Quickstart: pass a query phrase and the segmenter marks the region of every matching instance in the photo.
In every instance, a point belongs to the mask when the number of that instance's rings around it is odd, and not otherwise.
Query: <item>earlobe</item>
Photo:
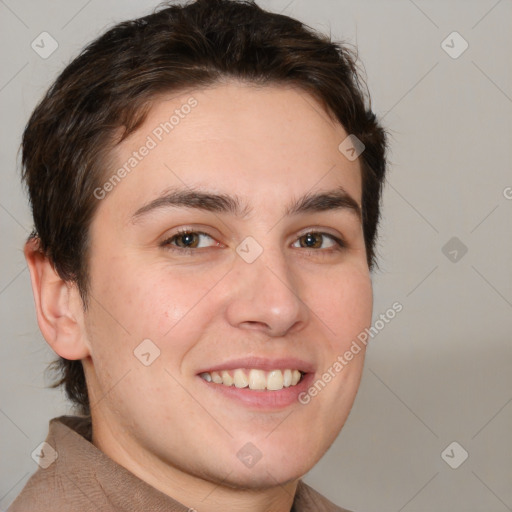
[[[24,254],[29,268],[38,324],[44,338],[55,352],[64,359],[75,360],[87,357],[90,353],[84,334],[84,318],[81,299],[76,284],[62,279],[58,274],[49,260],[39,248],[39,239],[31,238],[25,243]]]

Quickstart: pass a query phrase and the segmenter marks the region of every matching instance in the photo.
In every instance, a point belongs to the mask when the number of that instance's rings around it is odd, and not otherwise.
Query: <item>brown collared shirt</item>
[[[90,418],[75,416],[60,416],[49,421],[49,432],[39,460],[40,466],[30,478],[7,512],[138,512],[188,512],[192,510],[143,481],[109,457],[92,444],[92,428]],[[350,512],[335,505],[299,479],[299,481],[291,512],[317,511],[322,512]]]

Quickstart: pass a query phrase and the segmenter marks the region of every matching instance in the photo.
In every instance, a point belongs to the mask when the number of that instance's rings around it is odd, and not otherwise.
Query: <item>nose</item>
[[[242,258],[237,256],[230,274],[229,295],[226,313],[230,324],[240,329],[257,330],[273,337],[283,336],[289,333],[302,329],[307,324],[310,313],[300,294],[300,281],[297,275],[293,275],[292,268],[288,265],[282,252],[276,249],[271,251],[267,249],[253,262],[249,263]]]

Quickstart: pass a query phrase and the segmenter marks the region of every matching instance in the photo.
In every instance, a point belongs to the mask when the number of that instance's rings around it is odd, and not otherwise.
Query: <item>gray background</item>
[[[376,111],[392,134],[389,172],[385,191],[380,243],[380,270],[374,274],[375,318],[398,300],[404,309],[371,341],[361,387],[349,420],[332,448],[304,480],[335,502],[355,511],[512,511],[512,260],[512,132],[512,1],[407,1],[265,0],[259,5],[297,17],[311,26],[358,45]],[[17,151],[22,130],[35,104],[59,72],[85,44],[115,22],[148,13],[157,3],[152,1],[56,0],[52,1],[0,0],[1,67],[0,98],[2,118],[0,151],[1,165],[0,220],[2,236],[2,263],[0,267],[0,293],[2,342],[0,346],[0,425],[1,429],[0,508],[5,511],[36,468],[30,454],[46,436],[49,418],[70,412],[61,391],[48,389],[44,369],[55,356],[39,333],[22,245],[32,225],[28,204],[19,184]],[[50,33],[60,46],[51,56],[43,60],[30,46],[43,30]],[[440,456],[454,440],[470,454],[466,461],[454,470]],[[447,54],[440,43],[456,30],[470,46],[457,59]],[[452,37],[447,40],[451,52],[460,52],[462,40]],[[460,447],[449,453],[452,462],[460,460]],[[441,250],[452,237],[457,237],[456,246]],[[462,256],[462,243],[468,251]]]

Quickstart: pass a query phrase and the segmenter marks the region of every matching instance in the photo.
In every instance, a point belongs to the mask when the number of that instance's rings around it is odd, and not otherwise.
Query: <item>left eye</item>
[[[300,243],[300,248],[313,249],[321,248],[323,239],[330,239],[332,242],[330,246],[331,247],[335,246],[344,247],[344,243],[339,239],[333,236],[326,233],[316,232],[309,232],[299,237],[296,243]],[[304,240],[304,244],[300,241]]]

